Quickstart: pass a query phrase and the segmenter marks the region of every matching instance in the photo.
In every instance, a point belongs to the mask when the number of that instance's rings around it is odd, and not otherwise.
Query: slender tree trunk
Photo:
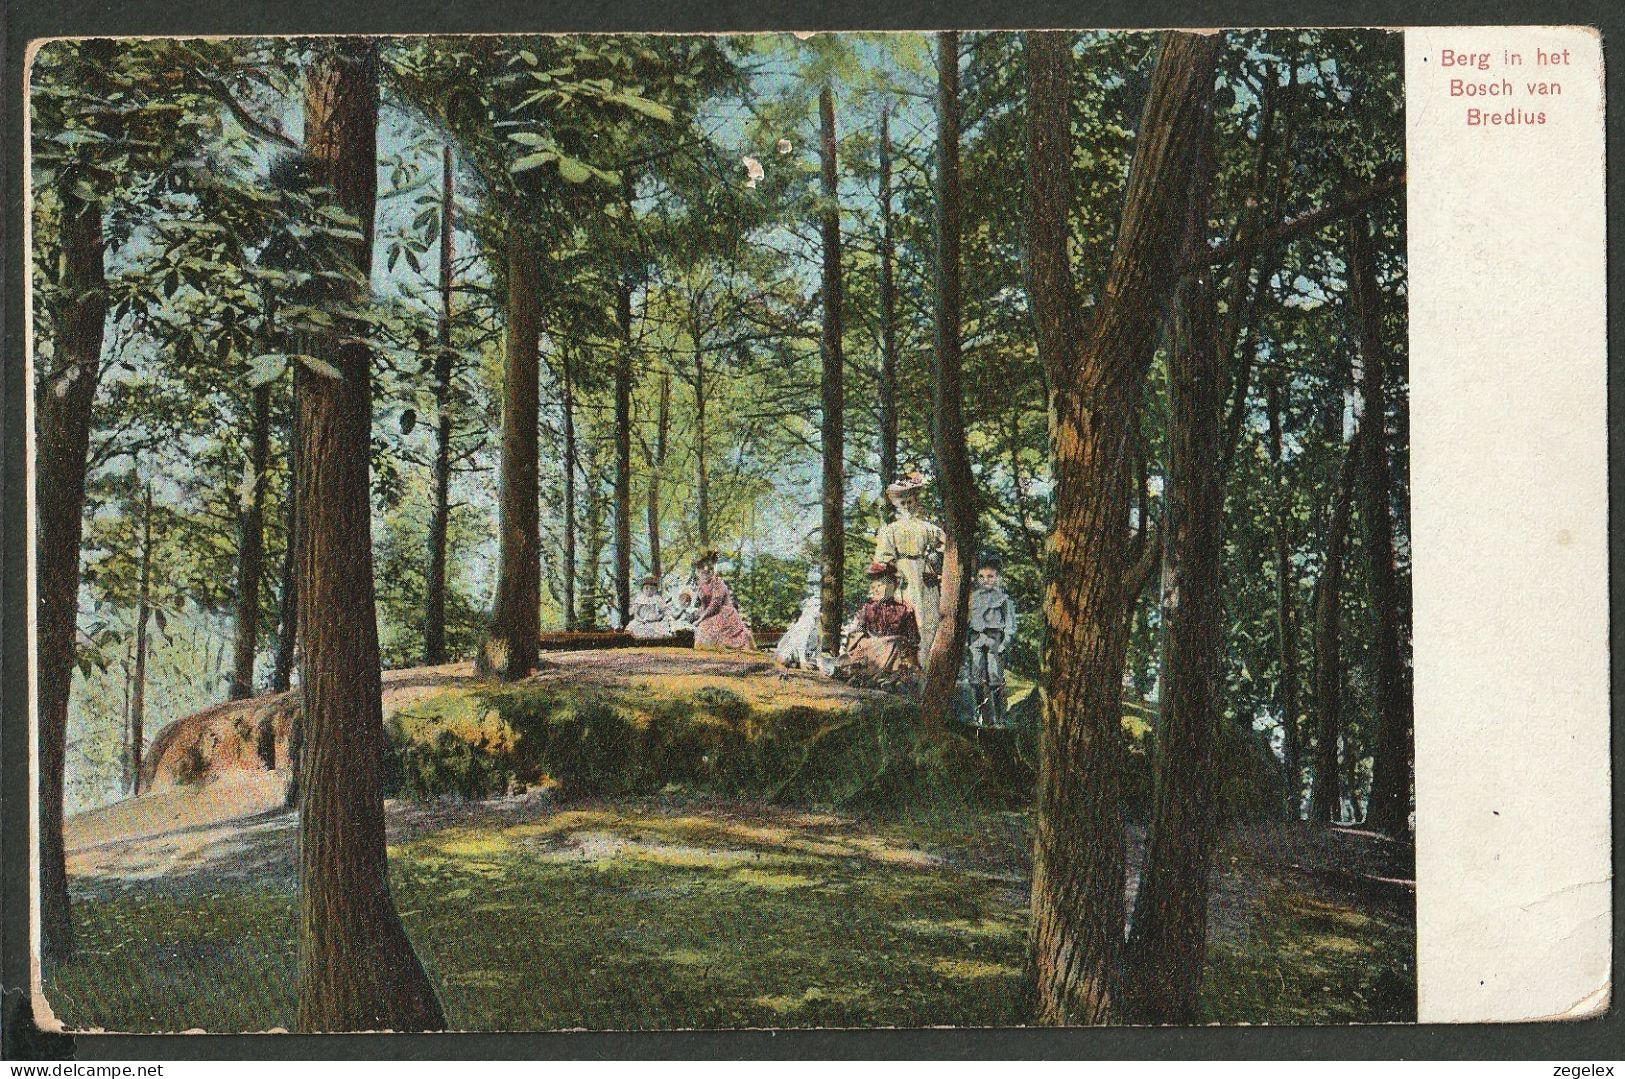
[[[424,630],[424,664],[431,665],[446,663],[446,589],[452,420],[451,410],[453,265],[454,191],[452,150],[449,144],[442,149],[442,209],[440,229],[439,278],[441,306],[435,367],[436,442],[433,469],[433,498],[429,531],[429,549]]]
[[[1282,387],[1278,379],[1270,385],[1268,392],[1269,445],[1274,491],[1274,550],[1276,565],[1276,626],[1280,670],[1279,703],[1283,728],[1283,748],[1286,776],[1286,820],[1293,822],[1301,820],[1302,778],[1297,626],[1293,596],[1295,586],[1291,561],[1290,520],[1287,490],[1283,473],[1282,446]]]
[[[288,475],[286,530],[280,597],[278,645],[273,667],[271,686],[275,692],[286,692],[290,687],[296,652],[298,623],[297,538],[298,512],[296,479],[299,469],[299,441],[296,400],[289,408]],[[290,736],[290,761],[293,779],[290,784],[289,806],[296,804],[298,766],[292,740]]]
[[[697,495],[697,537],[699,548],[707,548],[711,543],[709,493],[709,473],[707,463],[706,390],[705,385],[706,373],[702,355],[696,335],[694,357],[695,441]]]
[[[1395,564],[1392,512],[1392,478],[1385,438],[1387,405],[1386,354],[1382,344],[1377,278],[1369,227],[1363,216],[1350,220],[1348,267],[1358,329],[1363,375],[1363,426],[1367,434],[1361,444],[1361,504],[1371,589],[1378,716],[1368,819],[1374,828],[1393,836],[1404,836],[1409,826],[1413,716],[1413,704],[1403,650],[1409,629],[1405,622],[1410,603],[1403,597]]]
[[[144,745],[144,728],[147,653],[147,628],[151,611],[152,513],[152,489],[150,479],[145,486],[143,504],[143,533],[139,576],[134,667],[129,726],[130,743],[129,748],[130,790],[131,795],[140,795]]]
[[[539,326],[535,274],[535,253],[517,217],[508,226],[508,319],[505,363],[499,518],[500,522],[498,583],[489,639],[481,652],[482,668],[505,679],[523,678],[536,668],[538,643],[540,592],[538,477]]]
[[[233,664],[229,693],[230,699],[243,699],[253,695],[260,604],[259,597],[264,549],[263,503],[264,477],[268,462],[271,390],[268,384],[253,389],[251,405],[251,431],[248,461],[249,478],[248,489],[238,491],[239,517],[238,567]]]
[[[1323,824],[1338,819],[1340,812],[1338,745],[1342,732],[1341,715],[1342,673],[1340,609],[1344,551],[1349,525],[1353,479],[1361,432],[1357,430],[1342,464],[1325,541],[1325,563],[1315,589],[1315,704],[1316,726],[1315,763],[1311,786],[1309,820]]]
[[[821,187],[823,205],[819,219],[822,244],[821,296],[823,311],[821,343],[822,373],[821,383],[822,505],[821,540],[822,553],[820,611],[822,649],[833,654],[840,649],[840,628],[844,621],[843,580],[845,569],[844,532],[844,361],[842,347],[842,287],[840,222],[833,92],[826,83],[819,95]]]
[[[565,345],[561,349],[563,434],[564,440],[564,565],[563,569],[565,617],[565,628],[570,631],[579,627],[579,617],[577,594],[577,498],[578,446],[575,428],[574,375],[569,346]]]
[[[383,732],[371,538],[369,476],[371,356],[367,347],[336,331],[312,336],[314,354],[339,370],[338,379],[301,367],[294,372],[302,447],[298,480],[301,507],[300,590],[308,605],[304,629],[303,721],[305,729],[300,827],[299,988],[296,1027],[301,1031],[442,1029],[444,1022],[439,1003],[396,913],[389,891],[382,790]],[[362,275],[370,264],[376,191],[378,45],[371,39],[342,38],[321,44],[307,68],[305,140],[315,179],[333,189],[340,207],[360,219],[365,237],[346,254]],[[356,285],[326,283],[334,308],[359,301]]]
[[[1359,762],[1363,756],[1363,748],[1359,743],[1352,728],[1345,726],[1341,736],[1342,748],[1341,762],[1343,770],[1342,788],[1347,800],[1348,811],[1346,819],[1350,824],[1359,824],[1363,819],[1362,807],[1359,796]]]
[[[880,429],[879,468],[880,503],[883,507],[890,506],[885,491],[897,477],[898,413],[897,403],[896,304],[894,277],[895,249],[893,235],[892,170],[892,147],[889,129],[889,105],[881,111],[879,162],[879,183],[881,214],[881,233],[879,279],[879,297],[881,328],[881,363],[878,389]]]
[[[1125,601],[1132,443],[1142,388],[1175,277],[1189,189],[1211,95],[1218,43],[1216,37],[1166,33],[1142,115],[1121,225],[1092,325],[1082,326],[1067,252],[1071,195],[1071,36],[1062,32],[1027,34],[1028,83],[1030,291],[1039,351],[1051,383],[1055,515],[1045,599],[1048,645],[1034,859],[1032,956],[1036,1022],[1049,1025],[1113,1022],[1123,1017],[1119,970],[1124,941],[1125,852],[1122,785],[1125,750],[1121,729],[1121,696],[1129,607]]]
[[[53,363],[36,385],[37,640],[41,929],[44,959],[57,962],[71,956],[74,950],[63,842],[66,735],[70,691],[75,667],[81,547],[90,428],[107,312],[102,210],[66,189],[61,191],[61,299],[54,313]]]
[[[287,540],[285,544],[278,648],[272,675],[272,689],[279,693],[288,691],[299,648],[298,632],[299,616],[299,512],[300,434],[297,386],[292,386],[289,416]],[[304,721],[297,712],[290,721],[287,748],[289,775],[283,801],[284,808],[291,810],[300,805]],[[290,377],[290,385],[297,380]]]
[[[620,339],[615,359],[614,399],[615,447],[616,456],[614,482],[614,582],[617,625],[624,628],[630,620],[631,592],[631,544],[632,526],[631,469],[632,321],[630,284],[624,281],[617,288],[617,323]]]
[[[961,388],[959,103],[958,34],[950,31],[938,33],[936,260],[936,345],[933,358],[935,456],[944,511],[946,539],[937,631],[926,659],[921,700],[921,724],[928,729],[941,729],[950,717],[965,644],[967,608],[973,579],[977,522],[974,482],[965,441]]]
[[[1154,758],[1153,809],[1127,953],[1134,1019],[1154,1023],[1192,1023],[1195,1019],[1205,953],[1216,745],[1219,727],[1223,635],[1221,577],[1224,477],[1221,465],[1225,364],[1220,352],[1214,287],[1205,265],[1180,280],[1174,295],[1169,361],[1169,465],[1162,526],[1165,556],[1163,667],[1159,733]],[[1206,246],[1213,161],[1211,149],[1201,154],[1190,191],[1184,243],[1185,258],[1192,261]]]
[[[589,438],[586,465],[584,470],[586,501],[586,552],[581,564],[580,611],[584,626],[590,629],[598,629],[600,615],[606,605],[601,572],[606,535],[604,524],[604,499],[595,464],[598,451]]]
[[[647,495],[647,515],[650,573],[657,578],[665,577],[662,556],[660,498],[662,473],[668,448],[670,419],[671,377],[669,371],[661,374],[656,425],[656,437],[652,456],[649,462],[649,477]]]

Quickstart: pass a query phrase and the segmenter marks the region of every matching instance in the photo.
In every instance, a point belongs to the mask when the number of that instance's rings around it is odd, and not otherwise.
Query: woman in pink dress
[[[694,564],[696,577],[699,617],[694,630],[694,648],[699,649],[755,650],[753,635],[735,604],[729,587],[716,572],[717,553],[707,550],[696,558]]]

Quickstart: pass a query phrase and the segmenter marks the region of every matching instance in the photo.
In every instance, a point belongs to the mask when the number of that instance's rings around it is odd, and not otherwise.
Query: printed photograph
[[[68,1031],[498,1031],[1390,1023],[1417,1018],[1404,95],[1401,35],[1382,30],[1282,30],[54,39],[34,44],[27,80],[40,993]]]

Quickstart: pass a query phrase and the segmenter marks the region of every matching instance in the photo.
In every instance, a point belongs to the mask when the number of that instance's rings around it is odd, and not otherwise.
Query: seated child
[[[631,616],[625,630],[632,636],[639,639],[660,639],[672,637],[674,629],[665,599],[657,593],[658,579],[651,575],[642,580],[640,593],[631,600]]]

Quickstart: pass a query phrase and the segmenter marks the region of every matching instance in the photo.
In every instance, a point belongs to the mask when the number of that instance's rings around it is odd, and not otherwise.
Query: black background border
[[[29,391],[23,337],[23,62],[28,41],[49,36],[567,31],[886,30],[963,29],[1576,24],[1598,27],[1604,35],[1608,159],[1622,162],[1625,58],[1609,55],[1610,45],[1625,37],[1625,5],[1612,0],[1535,3],[1482,0],[1417,5],[1395,1],[1237,0],[1202,4],[1149,0],[1130,5],[1096,0],[953,0],[944,3],[792,0],[770,6],[738,0],[625,0],[544,4],[514,0],[280,0],[116,0],[2,0],[5,86],[0,91],[5,146],[0,246],[4,251],[0,434],[5,454],[0,484],[0,974],[4,994],[0,1054],[9,1059],[149,1060],[274,1059],[1199,1059],[1528,1059],[1578,1063],[1625,1058],[1625,1027],[1617,1001],[1601,1019],[1560,1023],[1335,1027],[1116,1028],[376,1035],[46,1035],[34,1029],[29,1008],[29,794],[27,641],[25,395]],[[1610,566],[1617,564],[1625,542],[1611,524],[1625,463],[1618,375],[1622,369],[1621,297],[1625,297],[1625,259],[1610,257],[1608,266]],[[1617,257],[1624,223],[1621,176],[1610,168],[1606,182],[1611,255]],[[1618,685],[1611,689],[1614,821],[1620,819],[1622,711]],[[1614,972],[1621,952],[1621,883],[1613,881]],[[1625,625],[1625,597],[1609,572],[1611,626]],[[1621,636],[1611,628],[1611,657],[1620,658]],[[1623,847],[1616,823],[1612,850],[1617,867]]]

